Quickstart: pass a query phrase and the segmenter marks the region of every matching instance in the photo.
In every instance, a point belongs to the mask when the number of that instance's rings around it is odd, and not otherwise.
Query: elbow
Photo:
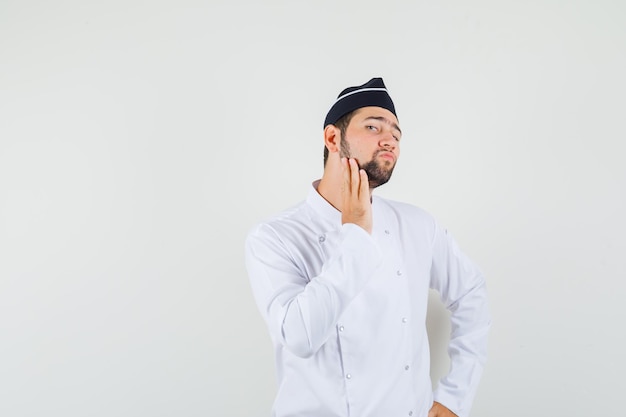
[[[295,356],[304,359],[310,358],[314,355],[316,351],[309,345],[302,343],[297,344],[291,343],[293,344],[286,344],[284,345],[287,350]]]
[[[314,338],[311,334],[312,329],[307,320],[304,320],[302,312],[297,303],[291,304],[280,325],[280,335],[281,343],[289,352],[298,357],[303,358],[308,358],[314,355],[319,347],[314,342]]]
[[[285,349],[289,351],[291,354],[304,359],[312,357],[316,352],[316,350],[312,344],[304,331],[298,332],[297,331],[291,332],[287,332],[283,326],[282,333],[282,343]]]

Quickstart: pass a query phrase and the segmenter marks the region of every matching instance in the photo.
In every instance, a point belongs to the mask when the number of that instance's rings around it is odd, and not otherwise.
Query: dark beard
[[[367,174],[370,189],[373,189],[382,185],[389,181],[395,167],[395,165],[388,162],[384,165],[391,168],[386,168],[376,161],[376,157],[379,153],[385,151],[385,149],[375,151],[372,156],[371,160],[364,164],[359,164],[360,168],[365,170]],[[350,158],[350,148],[348,143],[342,135],[340,146],[340,156],[343,157]]]

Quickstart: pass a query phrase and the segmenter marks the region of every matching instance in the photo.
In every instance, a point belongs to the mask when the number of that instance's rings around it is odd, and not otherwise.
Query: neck
[[[340,212],[342,212],[343,200],[342,188],[343,186],[343,174],[340,162],[328,159],[323,175],[318,186],[317,191],[324,199]],[[370,196],[373,192],[373,188],[370,188]]]

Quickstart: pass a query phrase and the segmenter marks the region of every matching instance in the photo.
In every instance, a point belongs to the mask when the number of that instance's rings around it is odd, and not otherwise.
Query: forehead
[[[362,121],[372,117],[377,118],[383,117],[393,124],[399,125],[397,117],[390,111],[386,109],[379,107],[375,107],[364,107],[356,110],[353,116],[353,120]]]

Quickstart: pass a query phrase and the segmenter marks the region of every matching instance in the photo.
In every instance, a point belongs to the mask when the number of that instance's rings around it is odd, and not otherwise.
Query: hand
[[[343,198],[342,205],[342,224],[349,223],[353,223],[358,225],[371,234],[372,230],[372,212],[368,177],[365,171],[359,168],[355,159],[351,158],[342,158],[341,162],[344,182],[342,188],[342,194]]]
[[[456,414],[451,411],[446,407],[440,403],[436,402],[434,402],[428,414],[428,417],[458,417]]]

